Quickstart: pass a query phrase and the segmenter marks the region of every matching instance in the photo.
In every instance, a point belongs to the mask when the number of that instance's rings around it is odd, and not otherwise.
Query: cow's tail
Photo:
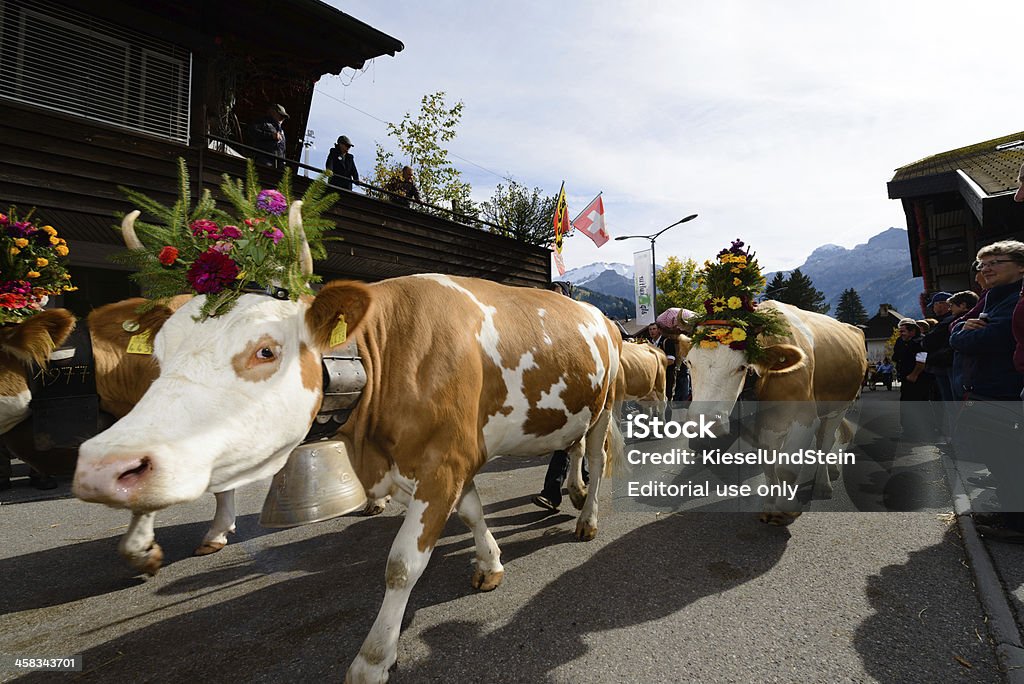
[[[613,412],[609,422],[604,445],[604,475],[609,476],[613,475],[616,464],[621,463],[624,451],[624,439],[620,427],[619,422]]]

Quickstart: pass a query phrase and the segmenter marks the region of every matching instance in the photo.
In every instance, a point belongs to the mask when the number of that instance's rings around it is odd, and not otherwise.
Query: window
[[[0,0],[0,98],[7,98],[187,143],[188,137],[191,55],[187,50],[43,0]]]

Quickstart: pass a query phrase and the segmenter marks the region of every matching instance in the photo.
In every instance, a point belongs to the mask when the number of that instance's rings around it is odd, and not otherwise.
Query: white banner
[[[635,319],[635,323],[647,325],[655,321],[654,301],[652,297],[654,284],[650,281],[653,276],[653,270],[652,249],[634,253]]]

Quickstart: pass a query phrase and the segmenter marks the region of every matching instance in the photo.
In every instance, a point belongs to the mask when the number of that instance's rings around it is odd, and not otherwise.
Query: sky
[[[374,59],[363,68],[321,78],[315,89],[309,125],[316,135],[309,163],[321,165],[338,134],[349,135],[360,174],[372,173],[376,143],[398,152],[384,124],[417,112],[422,95],[444,90],[449,104],[462,100],[465,110],[448,154],[481,202],[507,177],[553,196],[564,180],[572,218],[601,191],[611,235],[651,235],[691,213],[699,218],[667,230],[655,243],[659,264],[670,255],[704,261],[738,237],[754,248],[765,271],[795,268],[819,245],[830,243],[851,248],[891,226],[907,228],[900,201],[887,199],[886,185],[897,168],[937,153],[1024,130],[1018,75],[1022,58],[1014,28],[1021,18],[1019,3],[998,0],[964,4],[947,0],[858,2],[719,0],[544,2],[327,0],[329,4],[405,43],[403,52]],[[650,247],[646,239],[611,240],[598,250],[584,235],[567,239],[562,256],[569,270],[598,261],[633,264],[633,252]]]

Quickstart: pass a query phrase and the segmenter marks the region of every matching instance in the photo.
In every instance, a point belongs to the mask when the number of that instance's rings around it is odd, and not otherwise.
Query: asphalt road
[[[478,487],[507,572],[503,585],[483,595],[470,588],[472,540],[457,519],[450,523],[426,571],[414,590],[403,627],[394,682],[465,681],[526,682],[1003,682],[958,532],[941,501],[925,501],[920,512],[827,512],[816,507],[785,529],[761,525],[754,514],[698,511],[672,514],[615,512],[606,488],[598,538],[584,544],[573,539],[574,518],[567,498],[560,513],[548,514],[532,506],[528,497],[540,489],[547,458],[497,459],[478,478]],[[288,530],[265,530],[256,524],[268,481],[244,488],[239,495],[239,529],[226,549],[212,556],[192,557],[214,508],[212,497],[159,514],[157,536],[166,554],[165,568],[153,579],[134,578],[115,552],[128,514],[67,498],[0,505],[0,656],[46,657],[82,654],[84,674],[20,673],[0,667],[0,679],[39,682],[69,678],[108,682],[264,682],[341,680],[375,617],[383,592],[384,564],[402,512],[394,504],[379,518],[346,517]],[[906,449],[897,460],[874,459],[881,471],[909,470],[931,483],[935,449]],[[877,472],[850,483],[851,491],[878,488]],[[863,402],[890,402],[894,397],[880,392],[866,394]]]

